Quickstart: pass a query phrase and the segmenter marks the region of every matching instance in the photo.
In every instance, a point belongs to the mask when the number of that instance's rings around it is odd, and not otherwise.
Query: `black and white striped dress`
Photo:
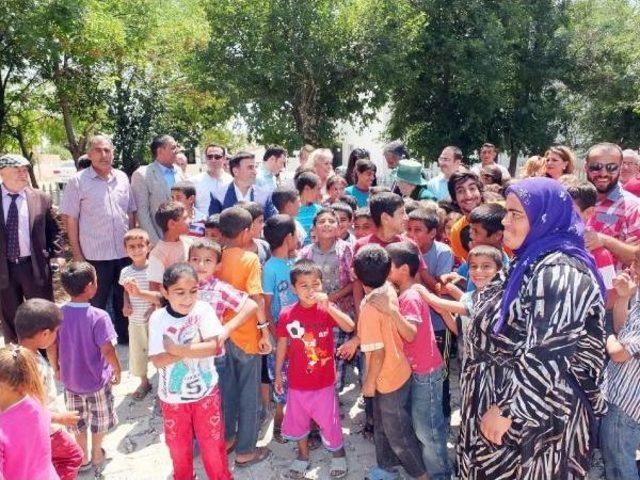
[[[590,413],[601,416],[607,408],[598,387],[605,359],[604,303],[596,280],[583,263],[562,253],[549,253],[528,269],[502,332],[494,334],[492,330],[499,317],[504,278],[497,278],[479,294],[473,321],[466,342],[467,354],[461,375],[462,419],[458,449],[460,479],[497,479],[557,480],[585,478],[588,468],[590,448],[589,425]],[[504,415],[513,420],[511,428],[503,437],[503,446],[497,446],[485,439],[480,432],[480,419],[494,403],[500,407]]]

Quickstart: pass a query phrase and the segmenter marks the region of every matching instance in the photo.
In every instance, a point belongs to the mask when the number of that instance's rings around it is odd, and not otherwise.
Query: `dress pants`
[[[44,285],[37,285],[34,281],[31,261],[30,257],[24,257],[19,263],[7,262],[9,278],[9,285],[4,289],[0,289],[0,308],[2,315],[2,329],[5,343],[17,343],[17,338],[14,325],[14,319],[17,308],[26,300],[32,298],[43,298],[49,300],[53,300],[53,290],[51,280]]]
[[[113,292],[112,301],[112,307],[113,311],[112,320],[114,327],[118,337],[118,343],[123,344],[128,344],[128,319],[123,315],[124,291],[123,287],[119,283],[119,279],[121,270],[130,264],[131,260],[127,257],[119,259],[100,261],[89,260],[96,270],[98,286],[96,294],[90,302],[94,307],[105,309],[109,301],[111,293]]]

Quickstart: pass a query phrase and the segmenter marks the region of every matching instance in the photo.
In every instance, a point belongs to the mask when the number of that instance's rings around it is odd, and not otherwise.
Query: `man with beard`
[[[453,226],[451,231],[450,240],[451,247],[455,256],[462,260],[466,260],[469,249],[468,243],[470,239],[469,227],[469,215],[473,209],[483,203],[483,184],[478,175],[471,171],[466,169],[458,169],[449,177],[448,186],[449,193],[453,203],[463,215]]]
[[[633,261],[635,252],[638,248],[634,243],[640,240],[640,200],[631,193],[624,190],[619,180],[621,167],[623,159],[623,153],[619,146],[609,143],[600,143],[593,146],[588,150],[585,161],[585,168],[588,180],[595,186],[598,192],[598,200],[596,204],[594,213],[588,222],[587,226],[590,231],[585,233],[585,239],[590,250],[603,246],[611,252],[621,264],[629,264]]]

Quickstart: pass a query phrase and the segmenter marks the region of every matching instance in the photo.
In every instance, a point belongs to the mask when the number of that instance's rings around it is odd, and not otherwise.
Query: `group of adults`
[[[461,477],[466,478],[572,479],[586,476],[593,419],[607,409],[599,388],[605,359],[605,290],[599,273],[587,248],[606,247],[616,258],[619,269],[631,263],[640,241],[639,159],[637,152],[606,143],[595,145],[585,155],[586,178],[597,188],[598,200],[586,233],[560,178],[577,172],[575,156],[567,147],[552,147],[543,157],[530,159],[538,164],[525,179],[510,180],[509,172],[496,162],[496,147],[486,143],[480,150],[481,162],[467,170],[459,147],[446,146],[438,157],[440,175],[427,180],[420,164],[409,159],[401,142],[391,142],[383,151],[389,172],[377,182],[410,198],[416,187],[426,190],[436,200],[449,200],[462,215],[459,229],[452,229],[452,246],[464,257],[464,245],[455,245],[456,230],[459,237],[466,217],[485,200],[493,185],[499,185],[506,202],[504,244],[514,255],[509,273],[502,273],[479,296],[470,336],[471,349],[462,376]],[[72,177],[65,188],[60,208],[73,260],[87,260],[95,266],[100,280],[93,304],[104,309],[111,297],[114,326],[121,342],[127,342],[127,321],[122,315],[123,294],[118,282],[120,271],[127,263],[123,242],[126,231],[137,224],[148,232],[153,244],[162,236],[153,216],[159,206],[170,198],[172,185],[187,178],[176,162],[179,146],[169,134],[155,137],[151,144],[152,163],[139,168],[131,178],[113,167],[114,148],[110,138],[98,134],[89,141],[87,155],[91,165]],[[17,155],[0,156],[1,193],[0,214],[0,297],[5,341],[16,341],[12,318],[23,299],[35,297],[52,298],[51,261],[63,262],[62,237],[48,195],[29,186],[29,161]],[[247,199],[262,204],[266,217],[276,212],[270,200],[271,192],[281,183],[288,152],[281,147],[268,147],[259,166],[254,155],[243,151],[229,158],[224,146],[208,145],[204,151],[206,170],[192,178],[197,190],[196,211],[205,216]],[[333,172],[332,150],[302,148],[299,169],[312,168],[324,184]],[[356,161],[369,155],[360,148],[351,154],[347,167],[347,183]]]

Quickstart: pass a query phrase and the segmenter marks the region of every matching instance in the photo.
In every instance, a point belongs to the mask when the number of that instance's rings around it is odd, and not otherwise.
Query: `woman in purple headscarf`
[[[563,186],[552,179],[533,178],[518,182],[507,189],[504,243],[515,252],[515,258],[507,274],[501,274],[480,293],[469,337],[470,350],[461,374],[462,422],[458,450],[461,479],[505,479],[556,480],[585,478],[589,467],[589,453],[592,446],[590,430],[606,408],[598,386],[605,358],[604,313],[604,288],[593,259],[584,246],[582,222],[575,212],[571,198]]]

